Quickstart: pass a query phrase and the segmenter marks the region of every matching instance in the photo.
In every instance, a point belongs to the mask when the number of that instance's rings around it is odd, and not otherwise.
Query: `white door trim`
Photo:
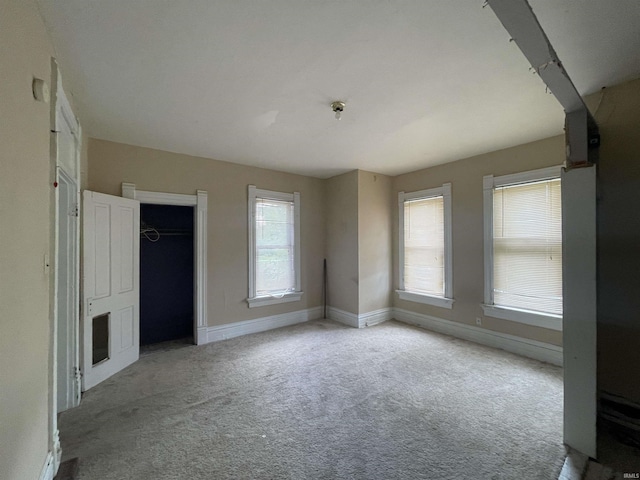
[[[56,226],[57,235],[55,264],[56,274],[56,339],[57,343],[56,360],[56,399],[62,401],[55,407],[60,412],[78,406],[80,402],[80,385],[78,344],[79,326],[79,223],[78,219],[77,184],[74,180],[60,165],[57,170],[57,176],[58,186],[56,192],[57,205],[56,212],[57,217]],[[62,232],[60,228],[63,217],[68,217],[67,232]],[[63,200],[61,193],[61,189],[63,185],[70,191],[69,198]],[[60,317],[61,300],[67,305],[61,310],[68,312],[66,320]],[[67,290],[65,297],[61,297],[62,280]],[[61,276],[61,269],[66,269],[66,278]],[[63,251],[67,260],[63,265]]]
[[[75,375],[72,380],[59,387],[68,390],[67,397],[71,401],[64,407],[69,408],[79,405],[80,399],[79,327],[80,321],[79,301],[80,289],[80,224],[76,223],[74,238],[67,238],[67,245],[60,245],[59,230],[60,204],[59,191],[53,187],[52,237],[54,266],[51,277],[52,281],[51,316],[52,320],[51,347],[49,418],[49,452],[52,458],[51,469],[55,475],[58,469],[62,455],[57,421],[58,409],[57,391],[59,386],[58,370],[58,348],[64,349],[67,363],[73,363]],[[66,180],[74,189],[77,214],[80,215],[80,183],[81,127],[64,92],[61,75],[54,59],[51,60],[53,89],[55,101],[51,103],[53,125],[51,136],[51,155],[52,175],[55,182],[64,175]],[[68,300],[72,319],[66,329],[69,334],[64,340],[66,345],[59,345],[58,290],[58,255],[63,249],[70,253],[68,257],[71,264],[71,277],[67,283],[70,289]],[[64,127],[75,139],[75,146],[73,158],[67,159],[60,158],[58,150],[58,134]],[[70,212],[62,212],[66,215]]]
[[[80,382],[79,333],[80,314],[79,307],[80,267],[80,224],[76,222],[74,237],[65,247],[59,244],[58,220],[61,214],[67,215],[71,212],[60,212],[60,206],[59,190],[56,190],[56,221],[55,266],[56,272],[55,279],[57,283],[58,276],[59,258],[62,247],[71,253],[70,260],[73,269],[72,277],[68,283],[70,287],[69,302],[73,320],[72,324],[65,327],[69,334],[64,345],[66,361],[72,363],[75,374],[72,382],[58,384],[60,379],[56,377],[56,397],[58,388],[66,389],[67,404],[61,407],[67,409],[79,405],[81,386]],[[54,139],[56,147],[56,182],[65,181],[75,189],[74,201],[75,205],[75,215],[79,219],[80,211],[80,163],[81,129],[64,91],[60,74],[58,72],[58,80],[56,90],[56,99],[55,132]],[[58,146],[58,136],[62,131],[68,129],[75,141],[75,151],[72,163],[68,163],[59,157]],[[58,303],[59,287],[56,282],[55,289],[55,334],[57,338],[60,327],[58,315]],[[57,376],[58,361],[57,350],[54,362],[55,371]],[[58,348],[57,342],[61,339],[55,338],[56,348]]]
[[[135,184],[129,183],[122,183],[122,197],[137,200],[141,203],[184,206],[194,206],[194,264],[195,268],[194,283],[194,304],[195,308],[194,331],[194,344],[199,345],[207,343],[207,331],[208,327],[207,312],[207,215],[208,193],[198,189],[195,195],[169,193],[137,190]]]

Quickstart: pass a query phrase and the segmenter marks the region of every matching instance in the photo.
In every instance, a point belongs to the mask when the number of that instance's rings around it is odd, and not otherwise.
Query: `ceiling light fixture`
[[[334,113],[335,111],[335,116],[336,120],[340,120],[341,119],[341,115],[344,109],[345,105],[345,103],[341,101],[335,101],[330,105]]]

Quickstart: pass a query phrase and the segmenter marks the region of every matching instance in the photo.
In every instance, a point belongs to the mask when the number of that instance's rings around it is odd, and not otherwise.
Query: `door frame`
[[[170,205],[175,206],[194,206],[194,313],[193,338],[196,345],[207,343],[207,333],[208,327],[207,312],[207,213],[208,195],[206,191],[197,190],[195,195],[137,190],[134,183],[122,183],[122,197],[137,200],[142,204]]]
[[[81,126],[78,119],[74,114],[63,88],[62,78],[55,59],[51,57],[51,72],[52,96],[50,115],[52,128],[50,138],[52,190],[51,229],[50,240],[52,247],[53,267],[50,273],[50,315],[51,321],[50,336],[49,407],[49,433],[53,472],[57,472],[61,459],[62,452],[60,444],[57,418],[58,414],[57,390],[59,385],[58,372],[58,348],[64,351],[67,359],[72,359],[75,366],[75,374],[72,380],[65,386],[72,391],[72,406],[78,406],[80,399],[79,335],[80,307],[79,303],[80,293],[80,224],[76,224],[74,239],[68,238],[65,246],[60,245],[59,230],[60,202],[57,182],[62,173],[75,187],[76,212],[79,219],[80,212],[80,164],[82,137]],[[62,248],[72,252],[70,258],[72,263],[69,300],[72,317],[67,328],[72,333],[71,337],[59,339],[58,290],[58,271],[59,267],[58,256]],[[62,161],[58,154],[58,137],[63,121],[68,126],[70,133],[75,139],[75,155],[70,163]],[[66,345],[58,345],[62,341]]]
[[[80,380],[78,338],[79,331],[79,230],[78,211],[79,207],[77,183],[60,164],[57,168],[57,176],[58,186],[56,192],[56,243],[55,266],[56,277],[55,281],[56,333],[57,350],[56,355],[56,411],[60,412],[78,406],[80,402]],[[60,228],[60,221],[63,216],[73,216],[77,219],[71,230],[71,235],[67,236]],[[63,297],[61,295],[60,274],[63,268],[69,273],[66,283],[69,292]],[[74,193],[68,204],[61,197],[59,188],[64,183]],[[61,301],[65,302],[70,313],[66,321],[60,318]],[[63,389],[66,400],[61,405],[57,402]],[[61,261],[63,249],[66,253],[67,262],[63,265]],[[64,362],[66,369],[62,374],[59,369]]]

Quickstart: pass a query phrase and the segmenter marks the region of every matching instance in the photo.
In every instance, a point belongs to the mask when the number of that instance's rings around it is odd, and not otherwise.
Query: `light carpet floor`
[[[198,347],[192,346],[146,355],[129,368],[85,393],[79,407],[61,414],[60,424],[63,458],[79,457],[78,478],[87,480],[132,479],[474,479],[557,479],[565,454],[562,439],[562,370],[557,367],[392,321],[364,329],[352,329],[328,320],[320,320]]]

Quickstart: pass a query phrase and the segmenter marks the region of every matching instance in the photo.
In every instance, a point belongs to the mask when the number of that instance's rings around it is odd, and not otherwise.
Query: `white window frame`
[[[445,183],[440,187],[407,193],[403,192],[398,192],[398,210],[399,230],[398,253],[399,283],[399,288],[396,292],[400,299],[444,308],[452,309],[454,301],[453,296],[452,240],[451,183]],[[444,236],[444,275],[445,291],[443,297],[412,292],[405,290],[404,281],[404,207],[406,201],[421,199],[426,199],[439,196],[443,196]]]
[[[562,166],[554,166],[525,172],[500,176],[487,175],[483,177],[484,240],[484,301],[482,305],[483,313],[487,316],[558,331],[562,331],[562,315],[547,314],[533,311],[494,305],[493,293],[493,269],[494,265],[493,250],[493,193],[495,188],[511,185],[523,184],[560,178]]]
[[[248,243],[249,253],[248,257],[249,261],[249,294],[247,300],[249,308],[291,302],[300,300],[303,294],[301,289],[300,260],[300,192],[288,193],[259,189],[254,185],[249,185],[248,190],[248,228],[249,236]],[[256,224],[255,220],[256,204],[256,198],[264,198],[283,201],[293,202],[294,206],[294,254],[295,284],[295,291],[276,297],[268,295],[264,296],[256,296]]]

